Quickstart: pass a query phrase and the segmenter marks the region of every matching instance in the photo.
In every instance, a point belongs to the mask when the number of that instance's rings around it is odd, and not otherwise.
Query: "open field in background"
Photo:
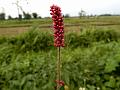
[[[72,31],[70,30],[74,31],[77,31],[85,29],[102,28],[100,29],[105,28],[116,30],[120,30],[120,16],[100,16],[98,17],[91,17],[75,18],[66,18],[64,19],[65,27],[65,31],[70,31],[68,30]],[[52,29],[52,20],[49,18],[45,18],[43,19],[39,19],[23,20],[12,20],[0,21],[0,35],[17,35],[28,30],[32,27],[36,27],[35,26],[40,28],[40,30],[47,30],[49,31],[51,27]]]

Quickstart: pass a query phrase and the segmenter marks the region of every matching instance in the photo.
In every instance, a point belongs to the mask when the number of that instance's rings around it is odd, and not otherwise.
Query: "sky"
[[[81,10],[81,9],[85,11],[87,15],[89,15],[94,14],[92,15],[98,14],[96,15],[103,14],[107,14],[105,13],[110,14],[108,13],[113,14],[120,14],[120,0],[19,0],[19,5],[22,6],[23,10],[27,13],[27,12],[31,13],[35,12],[39,14],[39,15],[43,17],[47,17],[50,16],[50,12],[49,9],[50,11],[50,6],[54,4],[60,6],[62,10],[62,12],[65,16],[65,14],[69,14],[71,16],[78,16],[78,14]],[[16,0],[0,0],[0,13],[3,12],[4,12],[8,15],[10,15],[14,17],[17,17],[18,15],[17,6],[13,3],[16,3]],[[22,14],[21,10],[18,11]]]

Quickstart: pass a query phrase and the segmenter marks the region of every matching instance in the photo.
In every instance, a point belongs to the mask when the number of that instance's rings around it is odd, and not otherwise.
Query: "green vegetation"
[[[51,20],[49,19],[32,19],[30,20],[8,20],[0,21],[0,28],[4,28],[15,27],[28,27],[34,25],[38,24],[37,25],[39,24],[40,25],[45,25],[43,24],[47,25],[51,23]]]
[[[96,90],[97,86],[102,90],[120,90],[120,73],[119,75],[120,67],[120,31],[119,33],[120,25],[120,16],[101,16],[99,17],[93,17],[69,18],[65,18],[64,23],[65,21],[65,47],[61,49],[62,59],[62,78],[65,82],[70,88],[70,90],[78,90],[79,87],[86,87],[86,90]],[[47,18],[42,19],[18,20],[1,20],[0,23],[0,89],[3,90],[54,90],[56,75],[56,67],[57,51],[53,44],[53,33],[51,29],[52,23],[51,19]],[[26,26],[26,32],[22,33],[18,35]],[[30,31],[28,27],[32,28]],[[35,15],[34,19],[37,16]]]
[[[102,90],[119,90],[120,88],[120,72],[119,74],[120,68],[120,36],[120,32],[116,31],[117,30],[112,30],[100,28],[94,29],[94,30],[90,28],[89,30],[81,30],[77,31],[77,33],[73,31],[65,33],[66,46],[61,50],[62,58],[62,78],[65,82],[70,88],[70,90],[78,90],[79,87],[85,87],[89,90],[94,90],[98,87]],[[56,59],[57,52],[56,48],[53,47],[53,37],[51,32],[42,31],[37,28],[33,28],[30,31],[25,33],[18,36],[10,37],[0,37],[0,89],[3,90],[54,90],[55,83],[54,81],[56,78]]]

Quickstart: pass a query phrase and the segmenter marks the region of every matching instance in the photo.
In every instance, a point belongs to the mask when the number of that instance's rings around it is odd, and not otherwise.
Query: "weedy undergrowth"
[[[84,80],[86,80],[86,89],[89,90],[94,90],[98,87],[102,90],[119,90],[120,88],[120,76],[119,72],[120,68],[120,49],[119,32],[115,32],[110,30],[106,31],[97,31],[93,30],[95,31],[87,31],[79,33],[66,33],[65,38],[65,39],[68,43],[65,48],[61,50],[62,56],[62,80],[64,80],[66,84],[70,87],[71,90],[78,90],[80,86],[81,87],[84,87]],[[54,81],[56,77],[55,69],[56,57],[56,51],[51,44],[53,41],[51,34],[52,33],[41,32],[40,30],[36,29],[37,30],[26,32],[26,33],[19,36],[3,38],[0,39],[1,43],[0,44],[0,89],[3,90],[50,90],[54,89]],[[84,44],[81,45],[79,39],[85,41],[81,43],[86,43],[86,38],[90,42],[89,46],[84,46]],[[108,37],[108,39],[104,38],[100,39],[97,38],[103,37],[103,33],[97,36],[97,32],[105,32],[106,37]],[[80,37],[84,37],[85,39],[80,39]],[[108,40],[111,36],[112,39]],[[106,33],[111,33],[109,37],[109,34]],[[111,35],[111,34],[115,34],[116,35]]]

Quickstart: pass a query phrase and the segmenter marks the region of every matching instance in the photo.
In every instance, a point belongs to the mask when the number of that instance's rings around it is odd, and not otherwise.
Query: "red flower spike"
[[[61,12],[61,8],[56,5],[52,5],[50,8],[51,13],[50,13],[52,16],[53,23],[54,33],[54,46],[57,47],[64,47],[64,32],[63,19]]]

